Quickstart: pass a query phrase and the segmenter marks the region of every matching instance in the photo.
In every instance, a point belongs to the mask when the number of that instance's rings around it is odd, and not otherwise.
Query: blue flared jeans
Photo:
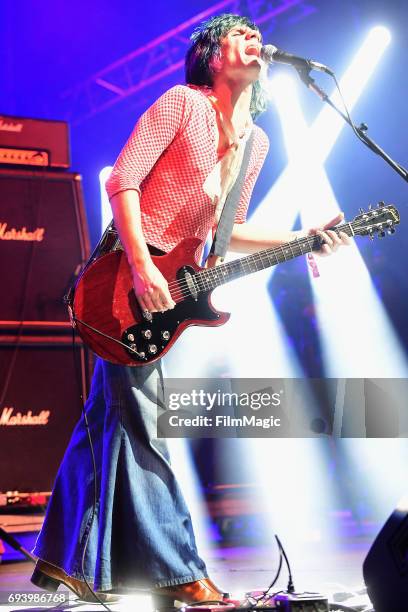
[[[73,433],[57,476],[43,526],[33,551],[38,557],[59,567],[74,578],[83,579],[81,565],[85,542],[88,538],[83,567],[85,576],[97,590],[119,589],[123,587],[145,588],[170,586],[194,581],[207,576],[205,564],[198,555],[189,512],[170,464],[166,441],[158,438],[156,428],[157,410],[165,410],[162,400],[163,380],[160,364],[137,367],[119,366],[97,359],[89,397],[85,407],[95,454],[97,497],[94,520],[91,521],[94,502],[94,473],[88,437],[83,415]]]

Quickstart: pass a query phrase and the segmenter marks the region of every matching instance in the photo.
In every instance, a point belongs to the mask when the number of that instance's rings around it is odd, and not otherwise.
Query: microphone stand
[[[401,165],[396,162],[376,143],[372,139],[368,137],[367,133],[368,127],[365,123],[361,123],[359,127],[355,126],[351,121],[348,116],[343,113],[332,101],[324,90],[320,88],[310,76],[311,68],[306,67],[295,67],[298,73],[300,78],[308,88],[314,92],[320,99],[332,107],[354,130],[369,149],[384,159],[398,175],[408,182],[408,171]]]

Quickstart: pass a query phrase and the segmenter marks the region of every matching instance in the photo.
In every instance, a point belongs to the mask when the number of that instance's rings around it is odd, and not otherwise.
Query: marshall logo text
[[[38,415],[33,415],[31,409],[24,414],[20,412],[14,413],[14,407],[4,407],[0,416],[0,426],[34,426],[45,426],[49,423],[50,410],[42,410]]]
[[[23,123],[16,123],[12,121],[4,121],[1,117],[0,119],[0,131],[14,132],[21,133],[23,129]]]
[[[23,241],[27,241],[34,242],[36,241],[41,242],[44,238],[45,228],[41,227],[36,229],[32,231],[27,231],[27,227],[23,227],[18,230],[14,228],[7,229],[7,223],[0,222],[0,240]]]

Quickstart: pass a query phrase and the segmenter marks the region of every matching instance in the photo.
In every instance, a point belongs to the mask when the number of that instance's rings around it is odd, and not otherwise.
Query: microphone
[[[310,59],[306,59],[286,52],[270,44],[268,44],[261,47],[261,58],[268,64],[275,62],[290,65],[301,71],[306,69],[308,71],[313,70],[317,70],[325,72],[328,74],[333,75],[332,70],[323,64]]]

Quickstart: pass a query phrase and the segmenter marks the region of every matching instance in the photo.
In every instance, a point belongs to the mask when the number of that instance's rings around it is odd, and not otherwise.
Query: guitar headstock
[[[367,211],[360,209],[359,214],[356,216],[351,224],[355,234],[363,236],[368,235],[372,240],[376,234],[381,238],[387,234],[385,233],[391,234],[395,233],[395,225],[400,224],[400,216],[398,211],[394,205],[387,205],[383,202],[380,202],[376,208],[372,208],[371,205]]]

